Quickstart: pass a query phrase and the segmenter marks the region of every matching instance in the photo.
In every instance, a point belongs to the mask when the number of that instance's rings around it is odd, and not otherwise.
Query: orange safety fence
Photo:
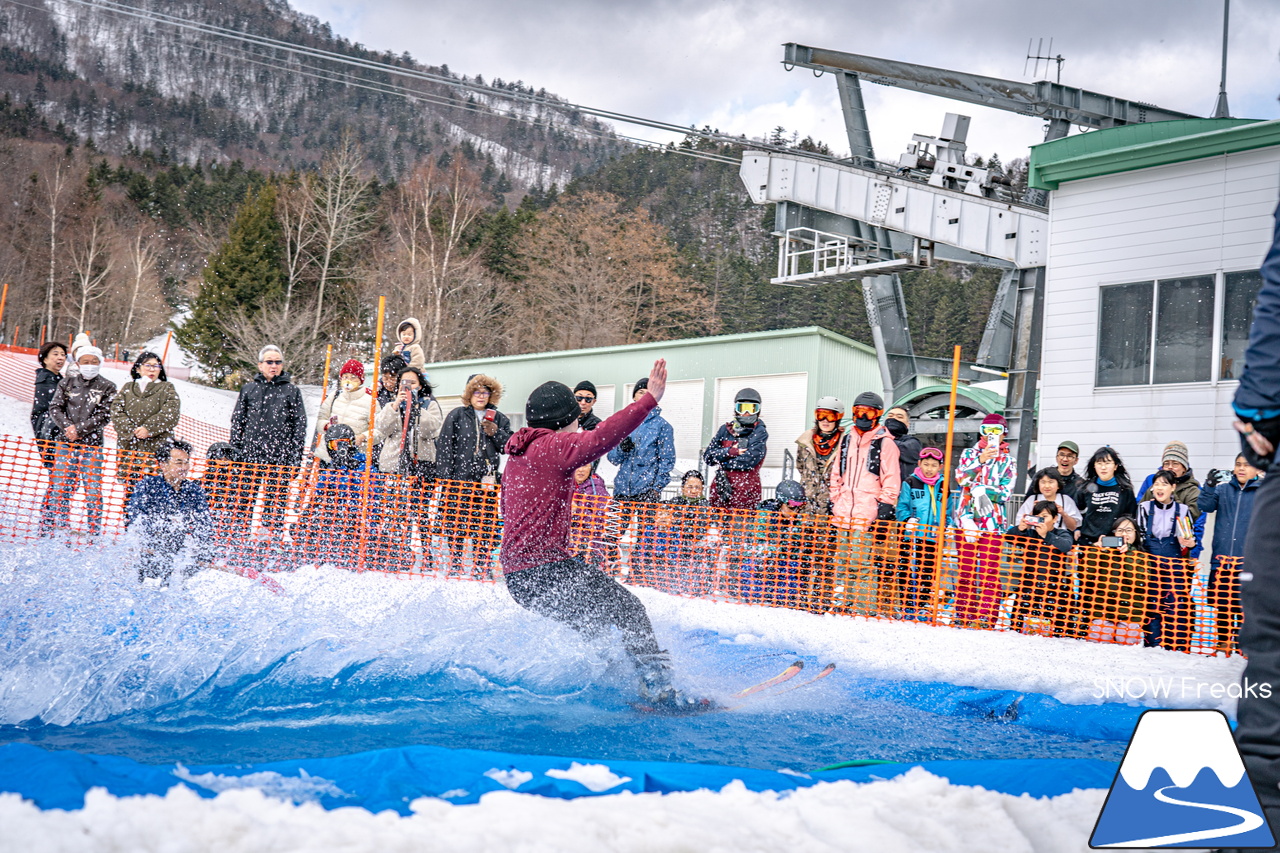
[[[35,349],[0,345],[0,394],[29,404],[34,398],[34,374],[38,364]],[[176,434],[192,443],[202,455],[212,443],[229,441],[229,430],[228,426],[209,423],[181,413]],[[108,359],[105,365],[128,371],[133,364],[128,362],[116,362]],[[104,432],[108,443],[114,443],[117,439],[114,429],[110,424]]]
[[[935,529],[885,521],[842,525],[829,517],[772,510],[720,510],[701,505],[619,502],[606,497],[580,496],[574,500],[571,544],[575,553],[627,583],[684,596],[838,614],[1118,644],[1141,644],[1146,633],[1166,649],[1204,655],[1235,652],[1240,620],[1238,558],[1219,558],[1204,598],[1194,597],[1196,561],[1097,547],[1076,547],[1066,555],[1029,537],[949,529],[940,553]],[[313,479],[308,469],[195,459],[192,474],[204,487],[214,525],[206,550],[233,568],[282,569],[325,562],[344,568],[493,581],[502,575],[496,558],[501,532],[498,486],[322,467]],[[106,449],[72,453],[73,445],[39,443],[29,437],[0,436],[0,542],[25,542],[52,536],[78,548],[124,533],[126,495],[140,477],[155,471],[155,460]]]

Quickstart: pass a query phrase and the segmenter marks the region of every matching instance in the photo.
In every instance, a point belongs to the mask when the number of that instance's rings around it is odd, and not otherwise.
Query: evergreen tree
[[[203,275],[203,283],[193,303],[191,316],[176,333],[178,343],[195,354],[219,381],[237,367],[243,367],[231,353],[227,335],[227,326],[240,315],[252,315],[283,295],[285,279],[283,260],[283,232],[276,215],[276,190],[272,183],[247,196],[236,216],[226,240],[210,259]]]

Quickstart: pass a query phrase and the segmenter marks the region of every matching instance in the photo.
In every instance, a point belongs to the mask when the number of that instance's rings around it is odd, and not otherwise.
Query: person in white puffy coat
[[[349,426],[356,435],[356,446],[363,451],[367,444],[371,411],[372,391],[363,387],[364,377],[364,367],[358,360],[350,359],[343,364],[339,374],[339,389],[337,393],[328,397],[320,407],[317,420],[317,435],[323,434],[329,427],[340,423]],[[325,441],[320,441],[314,455],[327,465],[331,462]]]

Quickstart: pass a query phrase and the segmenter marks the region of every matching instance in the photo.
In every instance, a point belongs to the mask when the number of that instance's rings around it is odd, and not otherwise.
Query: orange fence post
[[[3,285],[3,290],[0,294],[0,324],[2,324],[3,320],[5,305],[7,301],[7,294],[9,287],[9,283],[5,282]]]
[[[119,355],[120,357],[120,345],[117,341],[114,348],[114,360],[118,362],[120,360]]]
[[[931,607],[931,621],[937,622],[937,593],[941,588],[951,476],[951,466],[961,353],[961,345],[955,345],[953,355],[946,446],[943,462],[943,472],[940,514],[937,536],[937,548],[935,556],[934,579],[933,590],[936,596]]]
[[[378,368],[384,330],[385,296],[379,297],[373,365],[375,389],[371,396],[370,407],[369,432],[364,469],[361,487],[360,520],[359,528],[361,532],[360,557],[360,570],[364,571],[366,556],[368,505],[374,443],[374,433],[373,426],[377,413],[377,402],[376,383],[379,377]],[[425,542],[423,547],[430,547]]]
[[[19,337],[19,333],[21,329],[21,324],[15,327],[13,339],[11,346],[11,348],[16,348]]]
[[[170,344],[173,333],[171,329],[167,333],[165,343],[161,357],[161,361],[162,367],[166,362]]]
[[[45,337],[47,328],[46,324],[42,324],[39,339],[38,347],[42,347],[45,341]]]

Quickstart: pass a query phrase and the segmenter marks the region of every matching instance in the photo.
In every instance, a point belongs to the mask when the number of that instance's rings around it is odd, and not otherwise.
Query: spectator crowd
[[[944,610],[953,624],[1190,650],[1195,622],[1196,561],[1208,547],[1207,597],[1214,606],[1214,646],[1230,655],[1239,627],[1238,567],[1261,472],[1240,455],[1229,469],[1210,468],[1198,478],[1184,442],[1168,442],[1158,470],[1146,473],[1137,488],[1117,448],[1097,447],[1083,463],[1075,441],[1059,441],[1053,465],[1030,472],[1025,499],[1014,498],[1015,465],[1002,415],[986,415],[976,443],[960,452],[948,476],[943,451],[911,434],[910,414],[870,391],[857,394],[850,409],[834,395],[818,399],[811,426],[793,442],[794,468],[767,498],[759,475],[771,448],[762,394],[744,387],[735,394],[732,419],[718,426],[696,469],[677,473],[674,430],[657,406],[606,457],[617,469],[611,493],[592,462],[574,472],[574,545],[589,565],[630,580],[687,595],[717,594],[822,612],[937,621]],[[168,584],[175,572],[191,572],[242,555],[295,549],[314,560],[488,577],[501,534],[500,474],[513,427],[500,409],[503,384],[485,373],[469,377],[457,407],[445,412],[424,368],[421,324],[411,317],[397,326],[397,340],[371,383],[356,358],[343,364],[312,425],[279,347],[262,346],[255,376],[240,389],[226,441],[209,446],[203,477],[191,479],[193,447],[176,436],[182,402],[156,353],[142,352],[122,388],[101,375],[104,354],[82,333],[68,346],[50,341],[39,349],[31,424],[50,483],[40,503],[41,536],[66,535],[76,490],[82,492],[86,530],[91,537],[102,532],[105,429],[117,435],[114,475],[123,492],[127,525],[139,548],[139,580]],[[584,379],[573,390],[581,430],[596,429],[597,386]],[[646,378],[634,384],[633,400],[646,393]],[[1208,516],[1215,516],[1211,541],[1204,541]]]

